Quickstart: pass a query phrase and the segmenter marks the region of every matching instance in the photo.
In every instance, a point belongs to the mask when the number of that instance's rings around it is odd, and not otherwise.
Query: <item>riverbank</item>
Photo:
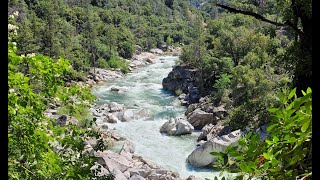
[[[138,69],[147,65],[155,63],[155,61],[159,60],[160,56],[179,56],[181,53],[181,48],[179,47],[169,47],[164,51],[158,48],[154,48],[147,52],[143,51],[138,46],[137,50],[131,59],[122,59],[128,62],[129,66],[129,72],[132,72]],[[119,69],[107,69],[95,68],[91,68],[86,81],[83,83],[85,84],[91,87],[92,87],[97,84],[113,80],[124,76],[125,74]]]
[[[116,179],[144,178],[149,179],[181,179],[178,172],[170,171],[151,161],[140,156],[135,154],[134,151],[124,153],[123,149],[125,149],[126,144],[134,145],[120,134],[116,132],[114,128],[109,128],[107,124],[98,124],[96,128],[100,129],[103,136],[104,141],[111,142],[112,144],[118,142],[124,142],[121,148],[121,150],[116,152],[108,150],[103,152],[95,151],[94,148],[97,144],[96,139],[92,138],[88,141],[84,151],[98,158],[97,162],[93,168],[99,168],[101,170],[97,173],[105,173],[103,174],[113,173],[116,177]],[[126,107],[121,108],[116,103],[111,103],[112,105],[95,106],[96,104],[91,105],[91,110],[93,113],[95,120],[100,119],[106,119],[110,120],[111,119],[106,117],[112,112],[118,112],[125,109]],[[105,79],[99,80],[91,87],[95,87],[105,82],[109,83],[123,76],[117,75],[117,71],[105,70],[109,72],[109,76],[105,74]],[[60,107],[53,105],[50,109],[46,111],[45,115],[52,118],[61,119],[61,116],[57,115],[57,109]],[[154,55],[153,61],[148,60],[150,63],[145,63],[144,65],[136,67],[135,69],[141,68],[148,64],[154,64],[158,60],[160,60],[160,56],[167,55],[172,55],[172,53],[159,53]],[[126,89],[118,89],[113,86],[112,92],[116,94],[120,94]],[[73,119],[75,123],[76,122],[75,118],[68,116],[64,116],[67,122],[72,122]],[[122,119],[126,120],[130,111],[129,109],[129,113],[127,112],[122,113]],[[148,111],[140,111],[141,116],[148,116]],[[137,58],[146,62],[148,59],[141,58]],[[129,167],[126,169],[122,169],[124,164]],[[142,57],[148,53],[141,53]],[[115,162],[116,160],[116,165],[111,165]]]

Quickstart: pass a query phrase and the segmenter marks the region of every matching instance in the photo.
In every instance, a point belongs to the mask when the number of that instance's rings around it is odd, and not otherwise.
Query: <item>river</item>
[[[168,136],[159,132],[161,126],[171,117],[183,116],[186,108],[180,105],[178,99],[162,88],[162,79],[165,78],[172,69],[178,57],[168,56],[162,56],[156,63],[137,69],[137,70],[111,82],[107,82],[96,87],[92,91],[98,98],[96,103],[99,104],[114,102],[125,104],[127,109],[146,109],[151,112],[152,118],[146,120],[142,119],[138,119],[128,122],[119,122],[115,124],[108,124],[108,128],[115,128],[117,132],[135,144],[135,154],[140,155],[145,158],[150,160],[169,170],[175,171],[179,173],[181,178],[187,178],[190,174],[197,177],[214,179],[214,176],[218,176],[220,172],[215,172],[210,168],[206,169],[193,168],[186,163],[187,156],[196,148],[196,140],[201,132],[194,132],[190,135],[176,136]],[[126,88],[125,92],[119,94],[110,90],[114,86]],[[97,123],[102,123],[98,118]],[[117,145],[112,149],[117,150]]]

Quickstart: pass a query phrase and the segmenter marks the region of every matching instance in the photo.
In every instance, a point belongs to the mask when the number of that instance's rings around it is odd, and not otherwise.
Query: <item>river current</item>
[[[162,56],[155,63],[138,69],[133,72],[111,82],[107,82],[95,87],[92,91],[98,98],[97,103],[98,105],[106,103],[115,102],[125,104],[127,109],[146,109],[151,112],[153,118],[145,119],[138,119],[127,122],[119,122],[115,124],[108,124],[108,128],[115,128],[116,131],[127,139],[134,143],[135,147],[135,154],[139,155],[154,162],[167,169],[178,172],[181,178],[187,178],[190,174],[200,178],[205,178],[214,179],[214,176],[218,176],[220,172],[215,172],[210,168],[194,168],[187,164],[186,160],[188,156],[196,147],[196,140],[201,132],[194,132],[190,135],[176,136],[169,136],[160,133],[160,127],[171,117],[183,116],[186,108],[180,105],[179,101],[170,92],[166,91],[162,88],[162,81],[172,69],[178,57],[168,56]],[[113,87],[119,87],[125,89],[121,94],[110,90]],[[121,142],[112,149],[116,151],[121,147]],[[103,123],[99,118],[96,123]]]

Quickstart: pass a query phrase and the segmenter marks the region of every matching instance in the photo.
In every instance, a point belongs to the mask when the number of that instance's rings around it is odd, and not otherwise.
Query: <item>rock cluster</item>
[[[198,71],[198,70],[187,65],[178,65],[173,68],[166,78],[164,78],[162,82],[163,88],[172,92],[179,90],[186,94],[184,100],[189,102],[192,103],[198,102],[201,96],[198,88],[199,82],[198,77],[197,79]]]
[[[167,133],[169,135],[180,135],[191,134],[193,132],[194,128],[189,122],[184,119],[180,118],[172,118],[163,125],[160,130],[161,133]]]
[[[119,153],[113,152],[109,150],[103,152],[99,151],[91,150],[91,156],[92,155],[98,158],[95,165],[90,168],[99,176],[105,176],[109,174],[113,174],[117,180],[135,180],[139,179],[144,180],[144,179],[151,180],[162,180],[160,179],[169,180],[176,180],[180,179],[178,173],[166,170],[152,162],[139,156],[133,154],[135,150],[134,146],[130,141],[125,141]],[[89,150],[91,145],[86,145]],[[86,151],[86,153],[90,153],[90,152]]]
[[[103,120],[104,122],[109,123],[116,123],[120,121],[122,122],[126,122],[137,119],[143,119],[150,118],[151,116],[150,112],[146,109],[138,109],[140,110],[132,109],[125,109],[124,104],[120,104],[115,102],[112,102],[108,104],[104,104],[96,108],[90,108],[90,109],[93,114],[95,118],[99,118]]]

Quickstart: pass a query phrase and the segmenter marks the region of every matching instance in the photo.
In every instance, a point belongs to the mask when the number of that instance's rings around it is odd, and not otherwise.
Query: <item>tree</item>
[[[299,38],[295,45],[298,51],[297,50],[295,54],[296,58],[288,62],[295,64],[294,76],[294,84],[297,88],[298,92],[302,90],[312,86],[312,28],[312,0],[300,1],[302,0],[291,0],[289,1],[274,1],[275,6],[274,10],[276,15],[276,12],[280,12],[283,20],[282,22],[277,22],[273,20],[268,19],[262,15],[251,11],[243,10],[239,9],[219,3],[216,3],[216,6],[229,10],[230,12],[244,14],[255,18],[262,21],[278,26],[287,27],[291,29]],[[298,23],[301,22],[301,25]]]

